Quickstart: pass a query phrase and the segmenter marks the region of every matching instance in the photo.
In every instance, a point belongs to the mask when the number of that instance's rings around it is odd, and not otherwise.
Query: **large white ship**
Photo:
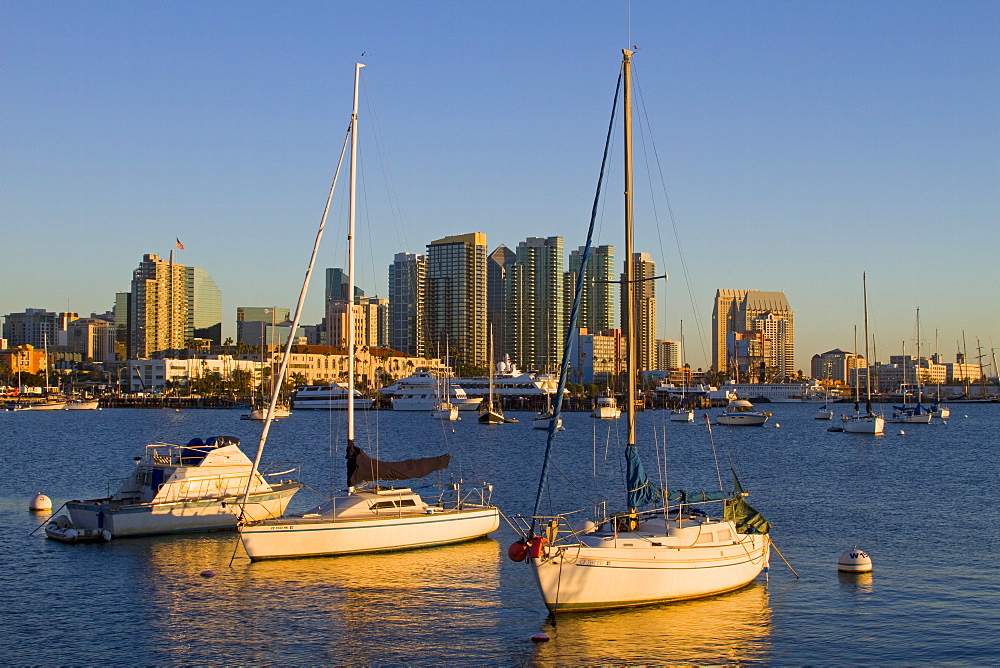
[[[522,372],[512,363],[507,355],[503,360],[497,363],[496,370],[492,380],[494,397],[524,397],[554,395],[558,388],[559,378],[557,374],[547,374],[532,372]],[[487,375],[481,377],[463,378],[458,380],[468,396],[479,398],[486,397],[490,391],[490,379]]]
[[[418,371],[407,377],[398,380],[391,385],[379,390],[380,394],[391,398],[393,410],[404,411],[431,411],[438,401],[439,395],[445,393],[443,388],[447,387],[449,402],[460,410],[476,410],[481,402],[481,398],[473,398],[468,396],[464,388],[456,384],[454,380],[446,382],[446,379],[436,377],[431,371]]]

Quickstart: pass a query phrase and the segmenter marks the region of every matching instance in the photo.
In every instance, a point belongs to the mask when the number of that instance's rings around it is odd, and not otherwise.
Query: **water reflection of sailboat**
[[[149,618],[148,629],[161,645],[171,648],[170,663],[205,663],[207,657],[220,664],[388,664],[469,663],[468,657],[494,657],[486,663],[501,663],[495,637],[506,613],[500,595],[501,547],[496,541],[485,539],[427,550],[357,555],[323,559],[264,561],[233,570],[226,568],[233,549],[231,542],[210,539],[205,541],[149,540],[147,554],[137,555],[136,562],[146,568],[136,603]],[[209,567],[218,575],[204,580],[197,574]],[[275,643],[276,630],[295,642]]]
[[[612,664],[736,664],[761,662],[770,645],[772,618],[766,585],[755,584],[741,590],[707,600],[694,600],[652,607],[636,608],[624,611],[583,613],[559,617],[557,626],[543,629],[552,640],[538,646],[535,662],[541,665]],[[649,638],[658,638],[660,642],[650,644]]]

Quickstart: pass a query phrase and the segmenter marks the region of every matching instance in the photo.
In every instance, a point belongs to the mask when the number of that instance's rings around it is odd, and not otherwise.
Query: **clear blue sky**
[[[715,288],[784,291],[796,315],[798,367],[805,369],[812,354],[839,347],[850,351],[861,316],[861,274],[868,272],[870,313],[881,359],[915,344],[915,308],[920,307],[925,353],[935,345],[951,360],[964,330],[968,346],[1000,347],[1000,3],[993,0],[949,2],[538,2],[0,2],[0,315],[31,307],[87,313],[108,311],[144,253],[168,254],[176,236],[186,245],[177,261],[206,268],[224,292],[224,328],[232,335],[236,306],[273,304],[293,307],[350,112],[353,63],[367,62],[361,132],[365,206],[358,238],[363,289],[385,296],[386,269],[396,251],[423,252],[427,242],[450,234],[485,232],[490,248],[536,236],[562,236],[567,250],[583,243],[622,46],[636,45],[635,71],[654,141],[637,142],[637,160],[644,165],[655,147],[672,208],[639,204],[637,250],[649,252],[671,278],[660,290],[661,338],[678,338],[682,318],[692,364],[704,365],[692,297],[707,341]],[[345,266],[340,204],[322,251],[321,267]],[[604,211],[600,241],[621,248],[620,204],[615,194]],[[321,318],[322,277],[311,289],[305,322]]]

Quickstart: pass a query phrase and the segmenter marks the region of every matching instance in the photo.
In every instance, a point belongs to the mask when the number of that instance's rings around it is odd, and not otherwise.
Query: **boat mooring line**
[[[61,506],[48,517],[44,522],[40,524],[28,534],[28,537],[32,536],[33,534],[46,525],[56,516],[56,514],[66,506],[68,502],[64,502]]]
[[[771,539],[771,545],[774,549],[781,559],[790,570],[797,579],[801,579],[799,575],[785,558],[777,547]]]

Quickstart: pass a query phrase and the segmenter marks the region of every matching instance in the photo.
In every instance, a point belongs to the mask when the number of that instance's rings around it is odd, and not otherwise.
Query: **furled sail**
[[[738,533],[750,533],[767,534],[770,530],[771,526],[764,516],[750,506],[746,499],[741,485],[734,471],[733,475],[735,491],[733,498],[725,503],[724,515],[726,519],[734,522]]]
[[[378,480],[403,480],[422,477],[435,471],[447,468],[450,461],[450,454],[444,454],[440,456],[405,460],[396,462],[386,462],[371,458],[362,450],[352,443],[348,447],[346,456],[347,460],[347,486],[354,486]]]
[[[628,492],[628,507],[637,508],[652,504],[660,498],[660,492],[650,483],[646,474],[637,449],[634,444],[629,444],[626,448],[625,454],[627,467],[626,480]]]

